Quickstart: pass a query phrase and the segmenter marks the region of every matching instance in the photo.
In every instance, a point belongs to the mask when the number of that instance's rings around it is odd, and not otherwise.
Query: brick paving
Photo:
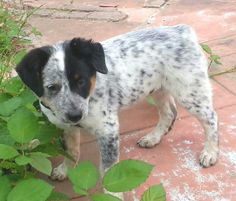
[[[236,86],[236,72],[213,77],[212,82],[214,97],[214,104],[219,116],[219,121],[221,142],[220,144],[221,150],[219,162],[214,167],[203,169],[198,164],[198,157],[203,146],[204,136],[203,131],[199,123],[183,109],[179,108],[178,118],[172,131],[162,140],[161,144],[151,149],[142,149],[136,146],[136,141],[151,130],[158,121],[157,109],[149,105],[144,101],[129,109],[120,112],[121,136],[121,159],[131,158],[144,160],[157,166],[147,182],[133,192],[126,194],[126,201],[137,201],[137,199],[148,186],[162,182],[167,192],[167,201],[236,201],[236,195]],[[219,1],[221,0],[193,0],[145,1],[138,0],[120,1],[116,0],[108,1],[93,0],[75,1],[60,0],[48,1],[25,1],[27,7],[35,7],[45,4],[29,21],[42,32],[43,36],[35,39],[35,45],[41,45],[48,44],[78,36],[89,38],[100,41],[116,35],[140,28],[184,23],[194,27],[198,35],[200,42],[208,43],[215,53],[221,56],[222,66],[213,66],[210,71],[210,75],[236,67],[236,1],[232,0]],[[82,139],[81,160],[91,160],[98,165],[98,149],[95,139],[84,133]],[[87,199],[76,197],[68,181],[53,183],[57,189],[67,193],[75,201],[84,201]],[[156,5],[161,2],[161,6],[146,6],[151,4]],[[58,163],[61,159],[53,159],[54,163]]]

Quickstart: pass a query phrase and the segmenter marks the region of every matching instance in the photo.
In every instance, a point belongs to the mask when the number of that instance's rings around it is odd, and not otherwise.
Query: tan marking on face
[[[48,102],[47,98],[43,97],[40,97],[40,101],[45,105],[48,107],[49,107],[49,100]]]
[[[90,80],[91,85],[90,90],[90,96],[93,91],[94,91],[96,82],[96,75],[95,75],[91,77]]]
[[[46,99],[48,98],[42,97],[41,96],[40,100],[43,104],[51,109],[51,111],[52,111],[56,110],[50,105],[48,100]]]

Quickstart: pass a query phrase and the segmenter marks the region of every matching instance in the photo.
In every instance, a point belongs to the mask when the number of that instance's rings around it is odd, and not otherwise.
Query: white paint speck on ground
[[[133,147],[123,147],[123,149],[125,153],[129,153],[134,150],[136,149]]]
[[[222,151],[221,153],[223,157],[224,155],[225,160],[226,158],[236,169],[236,151]]]
[[[132,194],[133,201],[139,201],[138,197],[137,199],[136,191],[134,190],[133,189]]]
[[[183,191],[181,191],[179,186],[171,190],[170,193],[171,201],[199,201],[195,198],[197,197],[192,193],[192,191],[186,183],[184,186],[184,187]]]
[[[181,147],[174,148],[173,146],[173,152],[178,155],[179,160],[182,161],[181,169],[183,169],[185,168],[191,171],[192,172],[197,171],[201,168],[197,160],[195,159],[197,158],[196,153],[192,153],[194,152],[190,149],[188,149]]]
[[[190,140],[184,140],[183,143],[189,145],[194,143]]]

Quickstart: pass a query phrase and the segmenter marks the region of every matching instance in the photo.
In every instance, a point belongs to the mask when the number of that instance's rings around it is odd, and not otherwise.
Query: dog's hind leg
[[[162,136],[170,131],[173,125],[177,115],[177,112],[175,102],[172,96],[167,92],[163,90],[159,92],[158,96],[157,105],[158,103],[159,115],[160,119],[155,129],[149,134],[143,137],[137,142],[140,147],[150,148],[160,143]]]
[[[213,107],[212,98],[212,92],[209,79],[207,73],[199,72],[195,74],[188,75],[182,76],[181,82],[176,82],[171,84],[169,90],[174,97],[176,101],[186,108],[191,114],[195,115],[202,125],[205,131],[205,143],[204,148],[200,156],[200,164],[204,167],[208,167],[215,164],[217,162],[219,151],[219,143],[218,128],[218,124],[217,115]]]

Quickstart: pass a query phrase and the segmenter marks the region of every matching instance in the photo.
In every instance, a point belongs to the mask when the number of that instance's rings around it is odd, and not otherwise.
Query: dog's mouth
[[[76,122],[74,123],[66,119],[62,118],[61,120],[63,124],[65,124],[72,127],[78,127],[82,128],[80,120],[79,122]]]
[[[78,123],[74,126],[76,127],[83,128],[80,123]]]

